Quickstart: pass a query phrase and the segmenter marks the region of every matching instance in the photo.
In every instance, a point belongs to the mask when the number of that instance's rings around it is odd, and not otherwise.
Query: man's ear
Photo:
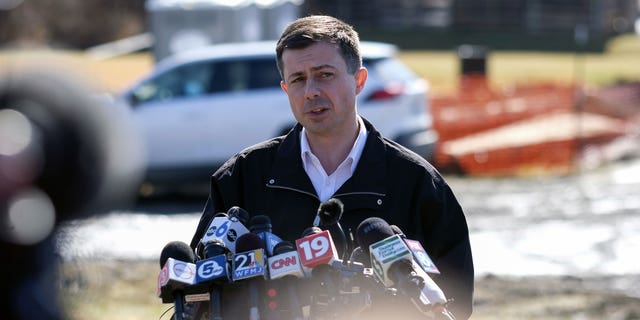
[[[288,90],[286,85],[284,81],[282,80],[280,83],[280,85],[282,89],[285,93],[288,93]]]
[[[354,73],[354,75],[356,82],[356,94],[359,94],[363,89],[367,79],[368,74],[368,70],[366,68],[362,67]]]

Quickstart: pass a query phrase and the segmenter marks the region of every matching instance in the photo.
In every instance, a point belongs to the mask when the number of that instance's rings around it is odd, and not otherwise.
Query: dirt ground
[[[561,277],[523,277],[513,278],[493,276],[483,276],[476,278],[475,309],[471,320],[499,319],[504,320],[517,319],[521,320],[534,319],[627,320],[640,319],[640,276],[618,276],[591,278]],[[82,262],[63,263],[60,273],[60,279],[62,302],[66,307],[69,319],[170,319],[169,312],[163,315],[165,311],[171,308],[171,304],[162,304],[155,295],[157,274],[159,269],[155,261],[130,262],[118,262],[113,261],[100,263]]]
[[[475,310],[473,319],[617,319],[623,320],[640,319],[640,298],[638,288],[639,278],[635,276],[618,276],[591,278],[561,277],[540,277],[508,278],[492,276],[485,276],[476,280]]]

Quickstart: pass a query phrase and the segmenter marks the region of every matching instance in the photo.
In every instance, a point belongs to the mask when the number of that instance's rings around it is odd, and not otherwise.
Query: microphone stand
[[[210,291],[210,301],[209,305],[210,317],[211,320],[222,320],[221,311],[221,294],[220,290],[216,284],[213,284]]]

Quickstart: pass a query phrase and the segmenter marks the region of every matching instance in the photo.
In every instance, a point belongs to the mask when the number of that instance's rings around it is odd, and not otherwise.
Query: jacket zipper
[[[266,183],[266,187],[283,189],[297,192],[311,196],[319,200],[319,199],[316,195],[306,191],[294,188],[267,184]],[[346,193],[334,194],[333,197],[341,196],[358,195],[370,195],[384,197],[386,196],[386,194],[373,192],[348,192],[350,193]]]
[[[266,187],[271,188],[283,189],[297,192],[308,195],[318,200],[319,200],[318,196],[312,193],[302,190],[288,187],[266,184]]]
[[[387,195],[385,194],[373,192],[348,192],[350,193],[346,193],[334,194],[334,198],[336,196],[341,196],[358,195],[371,195],[384,197]]]

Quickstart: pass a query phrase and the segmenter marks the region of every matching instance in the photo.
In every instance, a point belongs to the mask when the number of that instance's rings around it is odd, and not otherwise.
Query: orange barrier
[[[587,147],[606,144],[625,133],[625,120],[640,113],[640,85],[629,88],[613,88],[586,93],[580,87],[573,85],[564,86],[545,84],[517,87],[499,93],[489,89],[484,76],[464,76],[461,80],[461,88],[456,96],[431,98],[431,106],[435,128],[439,134],[440,141],[436,151],[435,164],[442,172],[495,176],[553,174],[569,174],[575,169],[576,161]]]

